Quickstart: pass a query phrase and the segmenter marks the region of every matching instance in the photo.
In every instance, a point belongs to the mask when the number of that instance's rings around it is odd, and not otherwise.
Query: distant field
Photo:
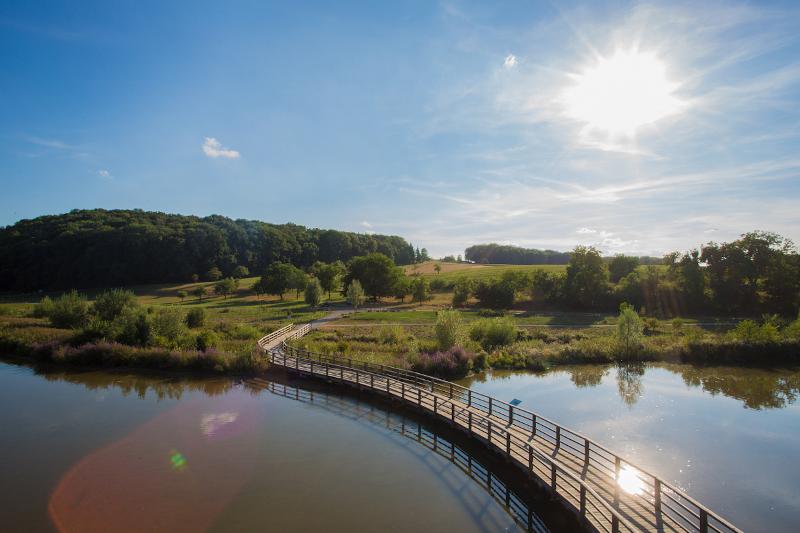
[[[554,272],[564,272],[567,265],[513,265],[491,264],[448,263],[433,261],[429,261],[418,265],[409,265],[403,268],[407,275],[412,275],[416,272],[427,277],[434,277],[449,281],[454,281],[462,278],[481,279],[500,278],[505,272],[514,271],[519,271],[528,273],[537,270],[544,270]],[[442,267],[441,273],[436,274],[434,268],[437,263]]]

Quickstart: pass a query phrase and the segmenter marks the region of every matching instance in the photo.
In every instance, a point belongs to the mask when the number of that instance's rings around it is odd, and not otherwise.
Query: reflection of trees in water
[[[618,389],[621,399],[630,407],[635,405],[643,392],[642,378],[645,372],[645,365],[640,363],[630,363],[628,364],[621,364],[617,366],[617,381]]]
[[[800,369],[767,369],[724,367],[700,367],[689,365],[669,365],[669,369],[680,374],[687,385],[698,387],[713,395],[720,394],[741,400],[747,408],[755,409],[774,408],[782,408],[795,402],[800,391]]]
[[[61,381],[81,385],[90,390],[107,390],[113,388],[119,389],[125,397],[133,393],[143,400],[149,391],[154,394],[160,401],[166,398],[179,400],[185,392],[200,391],[212,397],[228,392],[237,382],[229,378],[217,378],[159,376],[141,375],[117,373],[112,371],[92,371],[86,372],[42,369],[36,368],[37,373],[49,381]]]
[[[580,366],[569,367],[565,369],[570,375],[570,378],[574,385],[579,388],[588,387],[593,387],[599,385],[608,372],[608,367],[603,365],[578,365]]]

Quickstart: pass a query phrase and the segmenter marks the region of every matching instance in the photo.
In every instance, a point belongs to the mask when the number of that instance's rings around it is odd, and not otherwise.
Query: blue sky
[[[0,5],[0,224],[77,208],[132,208],[201,215],[213,214],[357,231],[399,234],[437,255],[460,253],[470,244],[492,241],[560,249],[591,243],[606,252],[656,254],[729,239],[752,229],[771,230],[800,241],[800,6],[789,2],[436,2],[19,2],[8,0]]]

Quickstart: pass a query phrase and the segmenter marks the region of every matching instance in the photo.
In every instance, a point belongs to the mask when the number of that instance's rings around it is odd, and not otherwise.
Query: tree
[[[352,280],[358,280],[362,286],[366,294],[376,300],[380,297],[391,296],[397,281],[403,274],[390,258],[383,254],[377,252],[362,256],[353,258],[348,266],[348,270],[344,285],[349,285]]]
[[[413,300],[419,304],[427,300],[429,296],[429,287],[428,280],[421,276],[414,279],[411,283],[411,288]]]
[[[276,295],[282,300],[284,294],[291,286],[296,268],[289,264],[276,262],[271,264],[266,270],[264,274],[258,282],[259,289],[262,293]]]
[[[217,281],[221,279],[223,275],[220,269],[215,266],[206,271],[205,278],[208,281]]]
[[[322,295],[322,288],[320,282],[317,278],[311,278],[305,287],[304,296],[305,303],[314,308],[318,307],[321,301]]]
[[[50,322],[54,327],[61,328],[79,328],[84,326],[88,323],[90,316],[90,306],[85,296],[77,293],[77,291],[73,290],[51,300],[48,298],[42,300],[42,307],[45,308],[45,313]]]
[[[441,272],[442,268],[440,264],[438,263],[437,262],[434,266],[434,270],[437,275]]]
[[[363,303],[365,298],[365,294],[363,289],[360,283],[356,278],[349,283],[346,293],[347,300],[353,307],[355,312]]]
[[[639,261],[638,257],[626,256],[622,254],[616,254],[611,260],[608,266],[610,281],[613,283],[618,283],[623,278],[635,270],[639,265]]]
[[[107,321],[113,321],[123,313],[126,308],[133,308],[139,305],[133,292],[129,290],[117,289],[113,289],[99,294],[95,300],[92,307],[93,312],[102,320]]]
[[[206,289],[202,286],[198,286],[191,291],[191,294],[199,299],[200,302],[202,302],[203,298],[206,294]]]
[[[553,272],[549,272],[540,269],[535,271],[532,275],[530,289],[531,297],[535,302],[539,300],[551,305],[563,302],[564,298],[565,275]]]
[[[474,284],[472,280],[468,278],[459,278],[454,285],[453,298],[452,303],[454,307],[460,307],[466,305],[473,290]]]
[[[445,310],[437,312],[435,328],[435,333],[439,350],[444,351],[448,350],[454,346],[462,346],[465,338],[465,332],[461,313],[455,310]]]
[[[621,349],[626,354],[630,354],[640,347],[643,334],[643,323],[641,319],[634,309],[627,303],[620,304],[620,311],[617,323],[616,336]]]
[[[241,265],[237,265],[234,269],[232,273],[232,277],[236,279],[247,278],[250,274],[249,269],[245,266]]]
[[[296,291],[296,297],[299,298],[301,292],[306,288],[309,279],[307,274],[302,270],[290,264],[289,283],[288,287]]]
[[[176,294],[180,300],[182,304],[184,300],[188,295],[188,292],[185,290],[178,290]]]
[[[608,292],[607,280],[608,274],[600,253],[593,247],[578,246],[573,250],[566,270],[565,289],[568,304],[581,308],[596,308],[603,303]]]
[[[313,270],[321,285],[322,289],[328,293],[328,299],[331,300],[331,292],[337,288],[341,278],[344,274],[345,270],[344,265],[339,261],[332,263],[323,263],[319,262],[315,265]]]
[[[214,289],[215,294],[223,295],[226,300],[227,296],[235,292],[238,285],[238,280],[234,280],[233,278],[226,278],[219,281],[215,284]]]
[[[504,280],[495,280],[481,281],[475,288],[474,293],[476,297],[480,302],[481,306],[492,309],[509,309],[514,306],[515,294],[515,285],[509,280]]]
[[[394,291],[394,297],[404,303],[404,298],[411,294],[411,280],[407,277],[404,276],[397,279],[393,293]]]

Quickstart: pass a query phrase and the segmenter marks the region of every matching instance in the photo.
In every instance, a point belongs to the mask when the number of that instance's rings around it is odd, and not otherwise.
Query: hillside
[[[274,261],[290,262],[299,266],[309,266],[316,261],[333,262],[376,251],[386,254],[399,264],[407,264],[413,261],[413,249],[402,237],[345,232],[327,229],[312,229],[293,224],[279,225],[250,220],[235,220],[221,216],[197,217],[136,210],[75,210],[65,214],[37,217],[0,229],[0,290],[24,291],[80,287],[125,286],[137,284],[180,282],[190,281],[194,277],[204,278],[205,273],[216,266],[225,277],[240,265],[256,275]]]

